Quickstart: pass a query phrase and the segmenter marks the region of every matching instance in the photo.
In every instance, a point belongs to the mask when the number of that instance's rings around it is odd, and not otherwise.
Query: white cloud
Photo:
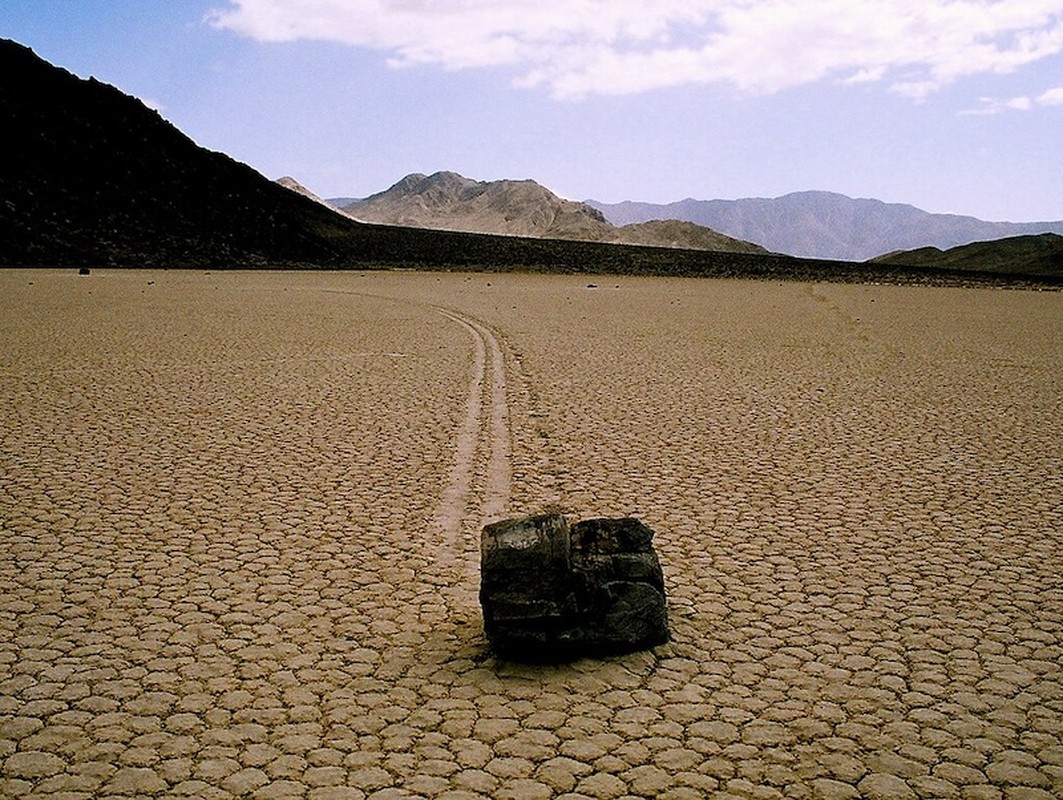
[[[327,40],[383,51],[393,66],[436,65],[448,69],[506,66],[519,72],[518,85],[544,87],[557,97],[631,93],[690,83],[720,83],[751,93],[769,93],[828,78],[847,84],[884,82],[893,92],[920,100],[962,77],[1014,71],[1043,58],[1063,53],[1063,0],[806,0],[555,0],[228,0],[228,5],[209,14],[211,25],[262,41]]]
[[[1039,105],[1048,106],[1063,105],[1063,87],[1058,87],[1046,91],[1037,97],[1036,101]]]
[[[993,115],[1003,113],[1007,111],[1028,111],[1037,107],[1063,105],[1063,87],[1057,87],[1046,91],[1036,97],[1020,96],[1004,99],[988,97],[979,98],[980,105],[976,108],[960,112],[967,115]]]

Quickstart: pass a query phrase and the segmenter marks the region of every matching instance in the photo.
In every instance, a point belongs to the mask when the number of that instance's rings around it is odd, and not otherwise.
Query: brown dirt
[[[402,273],[93,272],[88,278],[65,271],[0,273],[0,796],[180,795],[206,797],[626,797],[1051,797],[1063,794],[1063,478],[1063,297],[1059,293],[714,280],[594,278]],[[650,653],[546,668],[499,663],[485,650],[476,598],[477,532],[485,517],[538,510],[550,504],[582,516],[636,514],[655,529],[669,592],[673,642]]]

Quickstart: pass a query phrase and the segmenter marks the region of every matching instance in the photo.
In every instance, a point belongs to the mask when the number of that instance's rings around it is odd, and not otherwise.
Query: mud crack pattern
[[[64,272],[0,272],[0,797],[388,798],[1049,798],[1063,795],[1063,541],[1063,307],[1060,294],[707,281],[557,278],[400,273],[220,274],[94,271],[88,279]],[[579,515],[635,513],[657,530],[675,639],[650,653],[538,669],[497,662],[487,651],[475,598],[475,533],[484,519],[552,504]]]

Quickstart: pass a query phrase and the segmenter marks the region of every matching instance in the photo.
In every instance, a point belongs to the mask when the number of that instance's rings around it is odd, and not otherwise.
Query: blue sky
[[[289,174],[323,197],[366,195],[386,188],[407,173],[452,170],[477,179],[533,178],[568,199],[652,201],[778,196],[795,190],[822,189],[999,221],[1063,220],[1063,0],[544,0],[0,0],[0,35],[31,46],[40,56],[83,77],[96,77],[144,100],[201,145],[227,153],[273,178]]]

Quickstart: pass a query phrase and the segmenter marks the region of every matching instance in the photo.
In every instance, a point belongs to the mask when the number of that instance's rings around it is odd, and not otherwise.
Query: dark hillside
[[[246,165],[200,147],[136,99],[93,79],[84,81],[37,58],[29,49],[8,41],[0,43],[0,129],[4,130],[6,155],[0,177],[0,228],[3,263],[69,265],[85,263],[148,266],[189,266],[205,264],[255,265],[333,262],[348,248],[342,241],[352,229],[345,219],[268,181]]]
[[[1048,233],[1037,235],[1011,237],[999,240],[973,243],[944,250],[930,247],[887,254],[871,260],[876,265],[902,265],[912,267],[932,267],[944,269],[1051,276],[1063,277],[1063,236]]]

